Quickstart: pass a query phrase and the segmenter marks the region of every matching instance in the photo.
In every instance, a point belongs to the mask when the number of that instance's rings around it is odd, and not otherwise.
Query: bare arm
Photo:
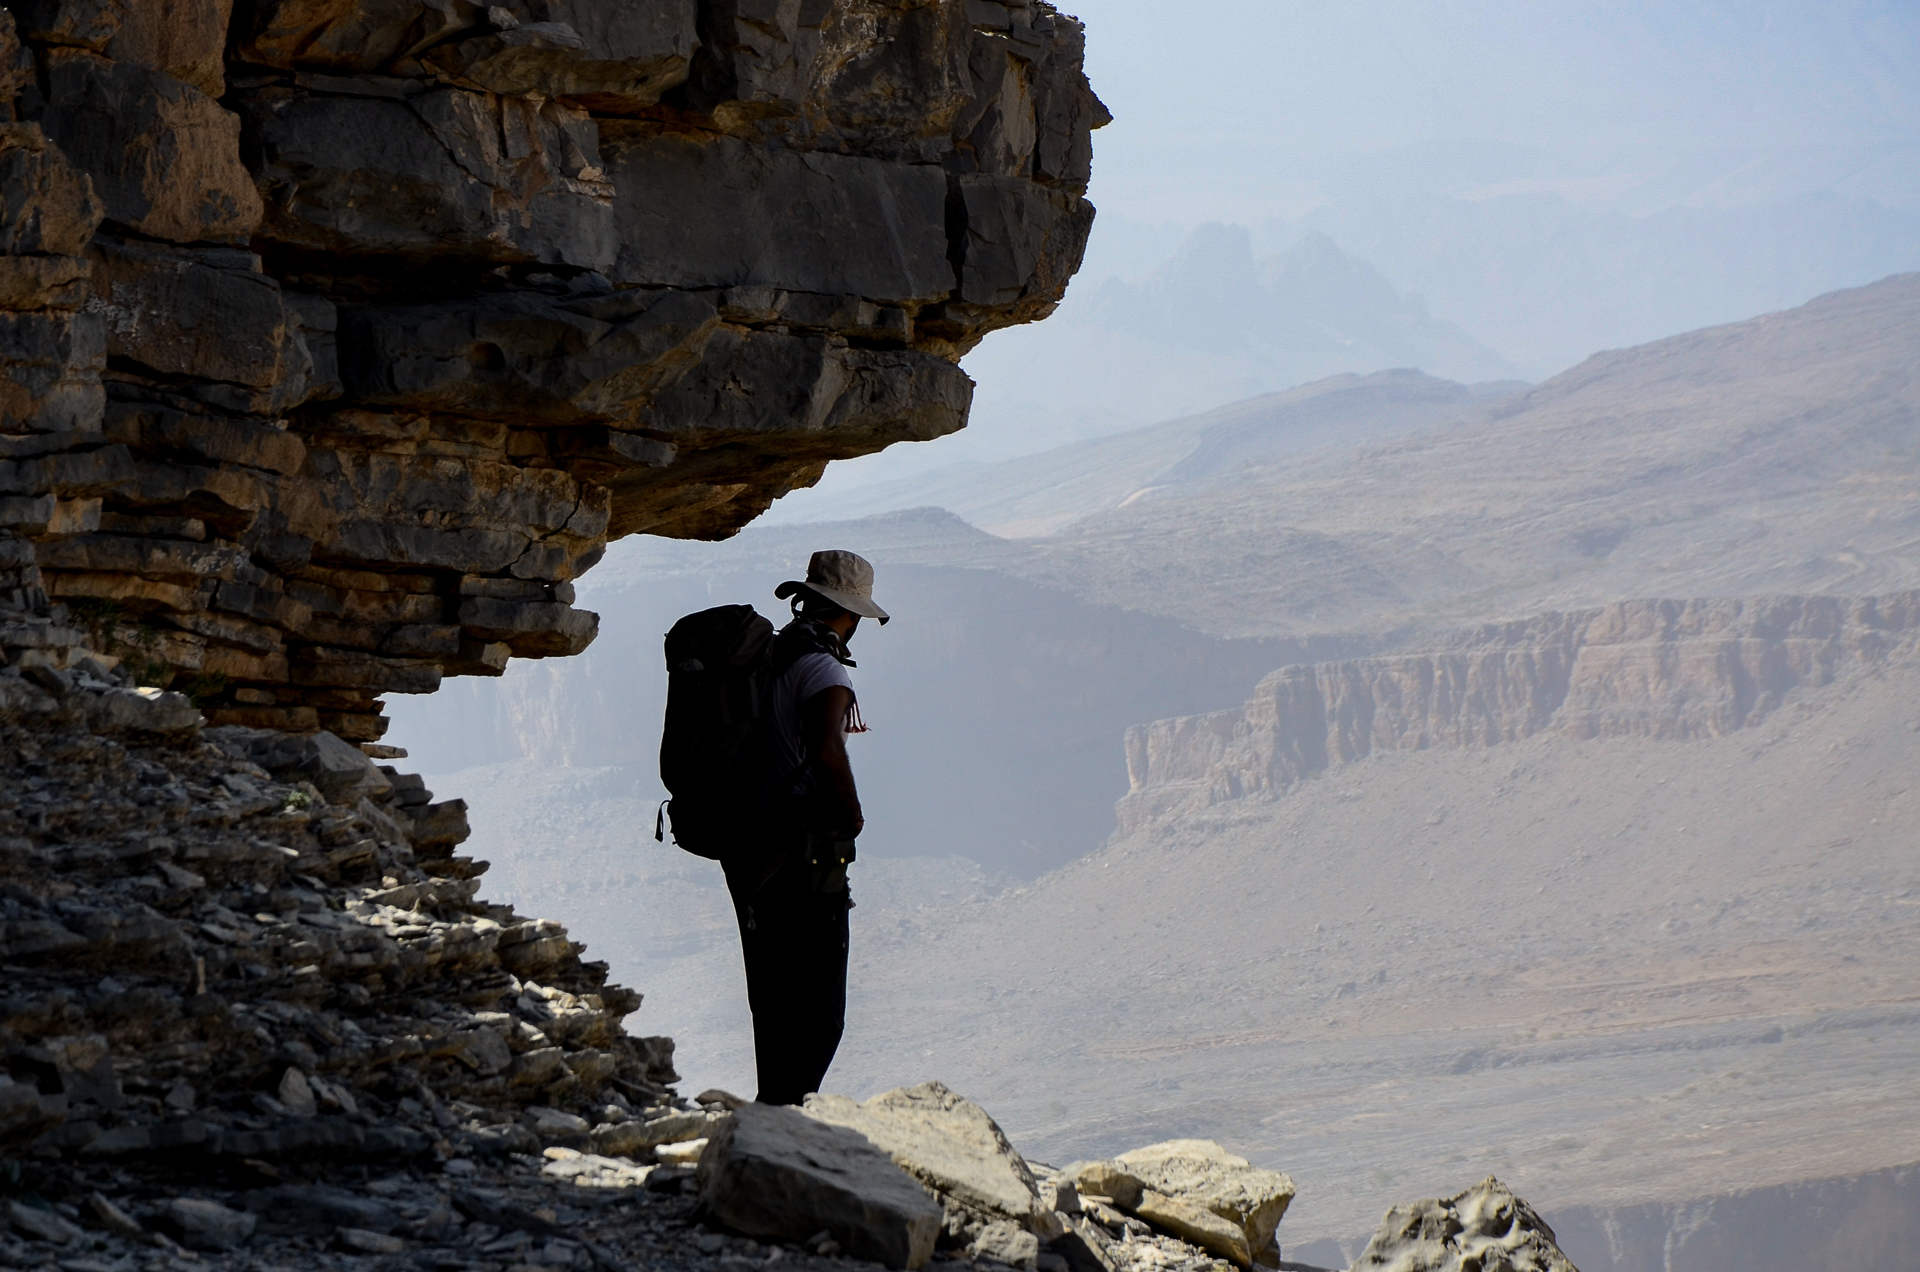
[[[827,788],[838,800],[845,812],[847,828],[852,836],[858,836],[865,824],[845,744],[845,721],[854,701],[852,691],[836,684],[816,693],[802,705],[802,725],[810,753],[819,766]]]

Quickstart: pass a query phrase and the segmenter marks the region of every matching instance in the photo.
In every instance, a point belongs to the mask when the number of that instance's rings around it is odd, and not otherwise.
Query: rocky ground
[[[202,1172],[100,1165],[54,1168],[29,1164],[11,1182],[12,1242],[0,1242],[0,1262],[20,1268],[115,1269],[439,1268],[458,1269],[649,1267],[680,1269],[760,1266],[771,1252],[766,1246],[703,1234],[690,1219],[691,1197],[643,1187],[585,1189],[541,1173],[539,1157],[515,1157],[481,1165],[466,1157],[416,1171],[369,1163],[322,1171],[306,1167],[239,1166],[211,1180]]]
[[[515,1154],[480,1163],[465,1157],[410,1170],[375,1164],[320,1170],[250,1164],[211,1180],[202,1172],[104,1165],[53,1167],[33,1163],[11,1173],[5,1210],[13,1230],[0,1237],[0,1266],[83,1272],[250,1272],[297,1268],[354,1270],[419,1269],[506,1272],[511,1269],[700,1272],[879,1267],[874,1261],[837,1256],[824,1232],[812,1240],[758,1239],[717,1229],[703,1220],[687,1167],[634,1171],[653,1177],[584,1180],[573,1172],[585,1158],[555,1147],[544,1157]],[[1129,1267],[1145,1272],[1212,1269],[1218,1262],[1191,1246],[1114,1215],[1111,1232]],[[926,1264],[931,1272],[1008,1272],[1010,1264],[949,1253]]]

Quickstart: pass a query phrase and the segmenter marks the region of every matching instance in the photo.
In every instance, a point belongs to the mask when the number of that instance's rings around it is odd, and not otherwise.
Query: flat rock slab
[[[1354,1263],[1352,1272],[1579,1272],[1558,1247],[1552,1230],[1531,1207],[1491,1176],[1479,1185],[1451,1198],[1422,1200],[1390,1209],[1360,1258]]]
[[[709,1138],[726,1116],[704,1112],[678,1111],[654,1119],[605,1125],[595,1128],[591,1133],[591,1144],[596,1153],[616,1157],[639,1157],[664,1145]]]
[[[702,1207],[711,1219],[746,1236],[801,1242],[825,1229],[849,1256],[878,1261],[892,1268],[918,1269],[930,1256],[944,1216],[940,1206],[860,1132],[813,1118],[791,1108],[753,1104],[737,1110],[716,1128],[700,1160],[697,1176]]]
[[[987,1221],[1004,1218],[1024,1227],[1033,1223],[1039,1196],[1029,1167],[985,1110],[936,1081],[886,1092],[859,1104],[846,1096],[812,1095],[806,1100],[805,1114],[818,1120],[856,1129],[886,1152],[898,1166],[945,1199],[982,1214]]]
[[[966,1254],[976,1262],[1000,1263],[1012,1268],[1035,1269],[1040,1249],[1039,1241],[1035,1234],[1006,1220],[998,1220],[984,1226],[966,1248]]]
[[[1080,1194],[1107,1198],[1123,1210],[1129,1210],[1138,1205],[1145,1189],[1141,1180],[1116,1162],[1109,1161],[1076,1161],[1061,1169],[1060,1177]]]
[[[1211,1141],[1180,1138],[1123,1153],[1116,1161],[1153,1192],[1195,1205],[1238,1224],[1245,1235],[1248,1252],[1259,1252],[1267,1248],[1296,1191],[1293,1182],[1285,1173],[1257,1168]]]
[[[1166,1195],[1149,1189],[1144,1191],[1133,1212],[1137,1217],[1169,1234],[1229,1260],[1243,1269],[1253,1265],[1244,1229],[1233,1219],[1218,1214],[1197,1203]]]

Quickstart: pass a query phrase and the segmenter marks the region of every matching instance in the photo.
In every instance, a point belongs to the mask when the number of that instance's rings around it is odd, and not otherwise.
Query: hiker
[[[814,552],[804,581],[783,581],[774,596],[791,602],[794,619],[773,638],[768,739],[772,752],[773,792],[754,842],[738,844],[721,858],[740,929],[755,1041],[760,1103],[795,1104],[819,1088],[843,1034],[846,999],[850,897],[847,873],[864,820],[845,744],[846,734],[865,731],[849,672],[848,643],[864,616],[885,624],[890,616],[872,601],[873,567],[851,551]]]

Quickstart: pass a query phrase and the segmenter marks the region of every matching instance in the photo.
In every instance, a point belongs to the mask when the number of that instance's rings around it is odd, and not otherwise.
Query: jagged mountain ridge
[[[818,490],[796,495],[769,510],[773,519],[834,519],[907,506],[911,501],[878,502],[881,486],[903,486],[967,464],[996,464],[1206,411],[1250,397],[1286,391],[1332,376],[1405,368],[1460,382],[1518,381],[1519,369],[1428,312],[1417,297],[1399,294],[1375,269],[1317,234],[1284,253],[1256,262],[1244,228],[1213,225],[1196,230],[1151,279],[1136,285],[1114,276],[1083,276],[1048,323],[1012,340],[989,338],[964,361],[981,385],[979,405],[989,429],[949,439],[938,448],[876,457],[829,475]]]
[[[1337,359],[1358,368],[1367,364],[1416,366],[1445,377],[1483,380],[1514,376],[1515,368],[1450,323],[1433,318],[1419,297],[1400,294],[1372,265],[1348,253],[1324,233],[1308,233],[1286,251],[1257,259],[1247,229],[1215,223],[1196,228],[1168,262],[1137,287],[1111,277],[1100,282],[1078,320],[1086,325],[1189,349],[1252,354],[1274,374]]]

